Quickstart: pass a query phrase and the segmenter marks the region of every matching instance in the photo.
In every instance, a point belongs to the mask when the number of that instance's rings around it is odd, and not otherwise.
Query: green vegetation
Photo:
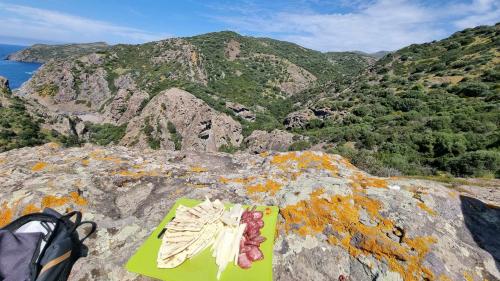
[[[304,48],[295,44],[266,38],[245,37],[233,32],[217,32],[192,37],[148,43],[140,45],[117,45],[103,51],[108,84],[112,92],[117,92],[113,81],[118,75],[130,73],[140,88],[146,90],[152,97],[163,90],[173,87],[177,87],[188,91],[206,102],[215,109],[230,115],[243,124],[245,136],[255,129],[271,130],[275,128],[283,128],[282,121],[288,113],[294,110],[292,101],[286,97],[290,96],[279,88],[280,83],[292,81],[287,67],[292,63],[302,68],[316,77],[316,82],[311,81],[312,85],[336,84],[340,89],[344,87],[371,62],[366,56],[352,53],[344,54],[349,57],[342,59],[342,54],[327,54]],[[257,119],[255,123],[247,122],[237,117],[225,107],[225,101],[233,101],[251,108],[264,108],[257,112]],[[236,60],[229,60],[225,53],[226,45],[233,40],[240,44],[240,54]],[[176,61],[163,59],[167,56],[176,56]],[[186,50],[186,46],[190,46],[191,50]]]
[[[22,147],[39,145],[47,142],[47,138],[41,131],[40,126],[41,120],[35,120],[27,113],[22,101],[17,98],[10,98],[7,100],[6,98],[1,100],[2,102],[0,109],[0,152]]]
[[[150,148],[155,150],[160,148],[160,145],[161,143],[159,138],[155,136],[155,130],[153,126],[151,125],[151,121],[149,117],[148,116],[145,120],[145,123],[143,129],[142,129],[147,138],[147,142]]]
[[[9,55],[7,59],[11,60],[31,62],[38,62],[43,63],[48,61],[52,59],[58,59],[56,60],[64,59],[75,56],[81,56],[92,53],[103,51],[110,46],[103,42],[95,42],[97,43],[77,44],[51,45],[40,44],[36,44],[32,46],[17,52]]]
[[[182,136],[178,133],[174,124],[169,121],[168,120],[167,126],[167,130],[169,131],[171,139],[174,142],[175,150],[181,150],[182,146]]]
[[[238,151],[239,149],[238,147],[231,145],[221,145],[223,146],[219,147],[218,151],[221,152],[230,153],[232,154]]]
[[[480,27],[459,32],[447,39],[437,42],[410,46],[386,56],[375,64],[373,74],[361,77],[341,96],[316,102],[315,106],[348,113],[344,118],[326,119],[322,127],[305,129],[298,132],[316,140],[336,144],[333,152],[348,156],[355,165],[377,174],[431,175],[444,171],[457,176],[500,177],[500,91],[498,82],[499,64],[499,25],[492,27]]]
[[[116,144],[122,139],[125,134],[126,124],[119,126],[114,125],[110,124],[89,124],[89,135],[90,133],[89,141],[96,144],[101,145]]]
[[[178,87],[191,93],[216,110],[227,114],[242,124],[244,137],[250,135],[253,130],[284,129],[283,121],[289,113],[306,108],[311,108],[317,117],[300,129],[294,129],[294,133],[309,137],[308,141],[295,140],[290,150],[304,150],[321,141],[334,152],[350,158],[354,164],[372,173],[382,175],[395,175],[400,174],[426,176],[445,174],[457,176],[500,177],[500,48],[500,24],[461,31],[442,41],[411,45],[393,53],[387,54],[377,61],[371,56],[350,52],[338,52],[322,53],[290,43],[266,38],[245,37],[233,32],[217,32],[186,38],[172,39],[138,45],[116,45],[100,51],[110,90],[114,94],[118,91],[114,80],[121,75],[129,74],[140,89],[150,93],[149,100],[142,103],[141,108],[157,94],[172,87]],[[105,144],[118,141],[124,133],[124,127],[96,127],[91,135],[94,142]],[[161,140],[157,136],[163,128],[152,120],[147,119],[142,129],[151,148],[160,149]],[[225,106],[227,101],[240,103],[257,114],[255,122],[250,122],[239,117]],[[72,70],[75,77],[75,87],[79,89],[80,78],[96,70],[81,61]],[[182,138],[173,124],[168,123],[167,128],[176,149],[181,149]],[[39,90],[42,96],[51,96],[59,90],[52,84],[44,84]],[[239,148],[224,146],[219,150],[232,152]],[[67,138],[69,144],[78,142]]]

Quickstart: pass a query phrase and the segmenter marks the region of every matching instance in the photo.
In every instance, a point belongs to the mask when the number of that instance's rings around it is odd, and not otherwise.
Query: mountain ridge
[[[137,115],[158,94],[171,88],[183,89],[212,108],[241,124],[243,138],[247,138],[256,130],[277,134],[286,142],[276,146],[268,142],[269,147],[304,149],[312,146],[344,155],[361,167],[378,175],[407,174],[432,175],[443,171],[455,175],[496,177],[500,174],[499,135],[495,133],[498,122],[498,88],[494,88],[498,71],[494,63],[500,56],[495,46],[498,36],[498,25],[465,30],[440,41],[410,46],[389,54],[380,60],[350,52],[321,53],[290,43],[267,38],[246,37],[233,32],[218,32],[189,37],[173,38],[137,45],[115,45],[95,53],[46,63],[17,93],[46,116],[44,123],[48,130],[56,129],[59,134],[69,134],[81,142],[89,141],[92,136],[101,136],[105,128],[113,128],[113,137],[123,137],[121,126],[134,117],[126,113],[129,100]],[[143,127],[128,129],[160,135],[145,138],[168,142],[170,133],[166,125],[157,122],[159,130],[146,129],[146,124],[135,124]],[[474,113],[471,120],[458,124],[459,113],[455,108],[465,102]],[[247,141],[243,140],[241,146],[223,146],[228,152],[246,148]],[[479,58],[467,61],[459,60],[462,54]],[[467,79],[454,80],[458,74],[468,75]],[[119,143],[120,139],[108,138],[107,142]],[[473,129],[467,122],[477,123]]]

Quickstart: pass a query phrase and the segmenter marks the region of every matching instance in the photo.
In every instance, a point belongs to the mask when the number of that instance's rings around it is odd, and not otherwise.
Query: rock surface
[[[226,107],[231,110],[237,115],[248,121],[253,122],[255,121],[256,117],[255,113],[243,105],[238,103],[230,102],[226,102]]]
[[[308,123],[313,119],[317,119],[313,111],[309,108],[293,112],[287,115],[283,123],[287,129],[301,128],[305,128]]]
[[[241,125],[230,117],[224,114],[220,113],[209,107],[206,103],[187,92],[176,88],[173,88],[162,92],[155,96],[146,106],[142,111],[140,115],[132,119],[128,124],[126,133],[120,144],[131,146],[136,146],[144,148],[151,146],[151,142],[157,142],[161,148],[170,149],[176,148],[175,140],[175,134],[179,134],[182,139],[178,139],[179,144],[177,148],[185,150],[212,151],[216,151],[223,146],[239,146],[242,140],[241,130]]]
[[[156,226],[179,197],[203,199],[205,195],[236,203],[277,205],[280,211],[273,261],[274,280],[339,280],[340,275],[356,281],[373,280],[462,280],[467,281],[500,280],[498,235],[500,228],[499,187],[499,180],[468,181],[468,190],[462,191],[461,185],[450,186],[437,182],[404,178],[377,178],[360,171],[340,156],[308,151],[256,155],[139,150],[122,147],[103,147],[89,146],[65,149],[52,143],[39,147],[18,149],[0,154],[0,225],[4,225],[19,215],[37,211],[44,207],[53,207],[59,210],[78,209],[83,211],[85,219],[94,220],[99,224],[98,232],[86,241],[90,249],[89,257],[79,260],[74,267],[70,280],[151,280],[126,271],[122,266]]]
[[[11,92],[11,90],[9,86],[9,80],[4,77],[0,76],[0,105],[3,106],[10,104],[10,100],[9,99]]]
[[[297,136],[291,133],[276,129],[270,132],[259,130],[253,131],[251,135],[244,139],[244,143],[246,147],[248,152],[255,153],[259,153],[271,150],[272,151],[287,151],[291,145],[302,137]]]

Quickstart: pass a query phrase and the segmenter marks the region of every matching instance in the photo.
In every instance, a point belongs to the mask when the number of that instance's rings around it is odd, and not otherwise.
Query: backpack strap
[[[71,212],[66,214],[62,216],[61,215],[61,219],[67,223],[69,225],[71,225],[71,227],[68,231],[71,233],[74,232],[81,223],[82,215],[82,213],[78,211],[73,211]],[[75,221],[71,221],[72,216],[76,216]]]
[[[90,236],[95,232],[97,228],[97,224],[95,222],[91,221],[84,221],[77,225],[77,228],[83,225],[87,224],[91,225],[91,228],[89,232],[81,239],[80,238],[80,243],[82,243]]]
[[[2,228],[0,229],[5,230],[11,231],[13,232],[19,228],[23,225],[32,221],[48,221],[53,223],[56,224],[60,221],[59,220],[58,218],[50,214],[42,213],[33,213],[31,214],[25,215],[18,218]]]

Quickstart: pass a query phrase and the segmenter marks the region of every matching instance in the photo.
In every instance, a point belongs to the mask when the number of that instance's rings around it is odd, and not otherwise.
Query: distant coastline
[[[6,44],[0,44],[0,75],[9,79],[10,85],[12,89],[16,89],[20,87],[23,83],[29,80],[36,71],[41,65],[40,63],[32,63],[12,61],[7,60],[7,56],[10,54],[26,48],[27,46],[14,45]]]

